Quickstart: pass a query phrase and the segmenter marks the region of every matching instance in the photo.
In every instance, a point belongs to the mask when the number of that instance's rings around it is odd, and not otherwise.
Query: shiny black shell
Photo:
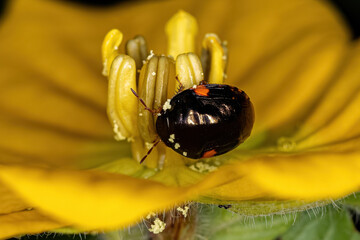
[[[163,108],[156,121],[156,129],[159,136],[164,143],[178,153],[187,157],[195,159],[211,157],[217,155],[223,154],[233,149],[241,143],[250,135],[254,121],[254,110],[249,98],[244,91],[228,85],[207,84],[194,87],[183,91],[174,96],[170,101],[170,104]]]

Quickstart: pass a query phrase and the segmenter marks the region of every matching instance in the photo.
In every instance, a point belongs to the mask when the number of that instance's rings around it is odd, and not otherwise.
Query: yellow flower
[[[143,2],[136,6],[132,4],[104,10],[89,9],[53,1],[35,1],[15,0],[0,29],[0,92],[0,237],[4,238],[18,234],[39,232],[64,227],[71,227],[81,230],[107,230],[132,224],[149,213],[189,201],[217,203],[229,203],[244,209],[245,213],[254,214],[301,209],[321,203],[310,202],[338,198],[359,190],[360,179],[359,124],[359,47],[357,42],[350,42],[348,32],[335,12],[323,2],[309,0],[303,1],[275,0],[270,4],[266,1],[209,1],[205,3],[189,1],[175,2]],[[113,140],[113,129],[106,118],[107,84],[102,77],[99,47],[106,32],[116,26],[129,36],[141,34],[147,37],[150,47],[157,53],[165,53],[165,40],[162,33],[162,25],[180,8],[192,13],[199,21],[199,37],[214,31],[229,42],[229,62],[226,82],[244,89],[251,98],[255,108],[256,120],[252,135],[243,145],[223,157],[227,162],[211,174],[202,174],[192,170],[170,149],[166,149],[168,164],[159,172],[133,161],[129,142]]]

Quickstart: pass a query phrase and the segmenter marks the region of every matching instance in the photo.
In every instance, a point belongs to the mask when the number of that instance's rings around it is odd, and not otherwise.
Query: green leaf
[[[294,226],[287,231],[280,239],[283,240],[343,240],[349,239],[354,240],[360,240],[360,234],[356,230],[351,219],[351,217],[348,211],[344,209],[335,209],[332,207],[327,207],[322,209],[321,213],[319,212],[313,211],[313,213],[302,213]]]
[[[360,193],[356,193],[351,195],[350,195],[344,199],[343,200],[342,204],[347,207],[352,209],[353,210],[358,213],[360,213]]]
[[[271,240],[283,233],[290,227],[294,220],[296,214],[279,215],[255,217],[249,217],[237,214],[225,209],[217,207],[216,205],[201,205],[202,209],[198,213],[198,218],[196,232],[197,239],[224,240],[230,239],[245,240]]]

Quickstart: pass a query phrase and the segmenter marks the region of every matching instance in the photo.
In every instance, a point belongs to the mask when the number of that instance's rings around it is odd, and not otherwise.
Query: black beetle
[[[194,159],[205,158],[223,154],[233,149],[249,137],[254,123],[254,111],[253,106],[249,98],[245,92],[233,86],[216,84],[201,84],[180,92],[171,99],[166,101],[156,121],[156,127],[157,133],[162,141],[169,147],[183,156]]]

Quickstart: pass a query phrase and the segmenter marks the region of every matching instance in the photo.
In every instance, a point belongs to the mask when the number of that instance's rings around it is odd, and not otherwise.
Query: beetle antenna
[[[145,110],[148,110],[150,112],[154,115],[160,112],[161,110],[161,109],[159,110],[155,110],[148,108],[146,104],[138,95],[132,88],[130,88],[133,94],[138,98],[141,103],[145,108]]]
[[[156,141],[153,145],[148,151],[146,155],[141,159],[140,164],[144,162],[144,161],[151,152],[157,145],[161,140],[162,139],[160,139]]]
[[[175,93],[177,94],[185,89],[185,87],[180,81],[178,77],[179,76],[175,76],[176,80],[179,84],[179,86]]]

